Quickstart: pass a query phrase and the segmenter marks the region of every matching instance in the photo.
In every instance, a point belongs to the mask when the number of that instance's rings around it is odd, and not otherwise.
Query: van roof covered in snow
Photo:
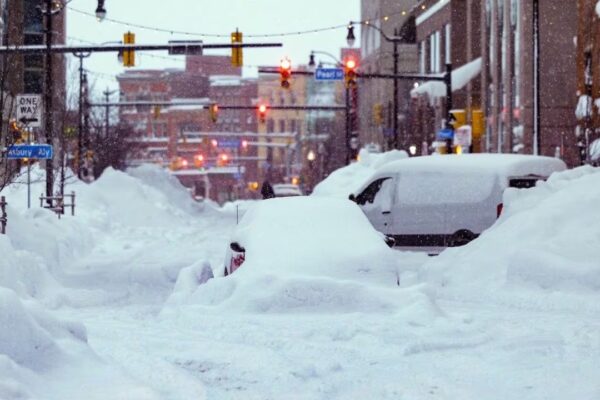
[[[397,161],[385,165],[377,171],[376,176],[396,173],[403,170],[408,171],[436,172],[443,171],[450,173],[472,172],[491,173],[507,177],[514,176],[537,175],[546,177],[555,172],[565,170],[567,165],[560,159],[542,156],[511,154],[463,154],[461,155],[429,156],[415,157]]]

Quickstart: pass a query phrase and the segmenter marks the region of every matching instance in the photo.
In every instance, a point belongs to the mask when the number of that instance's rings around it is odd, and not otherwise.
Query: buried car
[[[236,228],[228,245],[225,259],[224,276],[229,275],[238,270],[251,270],[255,272],[295,274],[337,278],[349,280],[371,280],[393,284],[397,284],[397,253],[391,250],[383,235],[375,230],[357,205],[344,199],[324,198],[304,196],[258,201],[248,210]]]

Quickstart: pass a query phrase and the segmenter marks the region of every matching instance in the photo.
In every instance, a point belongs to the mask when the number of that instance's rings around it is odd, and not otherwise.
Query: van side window
[[[385,178],[381,178],[375,181],[368,185],[366,189],[357,196],[356,201],[357,205],[364,205],[368,203],[373,203],[377,194],[380,190],[382,186],[385,181],[392,178],[387,177]]]

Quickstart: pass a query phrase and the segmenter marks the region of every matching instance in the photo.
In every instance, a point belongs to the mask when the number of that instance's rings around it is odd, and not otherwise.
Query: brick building
[[[257,118],[254,110],[227,110],[225,106],[250,106],[256,103],[258,85],[255,79],[242,79],[241,69],[231,67],[230,57],[218,56],[187,56],[185,69],[145,70],[128,71],[118,76],[122,102],[171,102],[176,104],[167,106],[135,105],[119,108],[120,121],[129,125],[137,134],[138,153],[129,163],[133,165],[150,161],[172,168],[176,176],[198,196],[206,196],[220,202],[248,196],[247,183],[257,180],[256,160],[256,147],[249,145],[257,130]],[[208,109],[213,102],[221,106],[216,121],[212,121]]]
[[[595,9],[597,1],[587,0],[578,0],[577,65],[577,90],[578,104],[576,112],[577,122],[576,133],[581,160],[599,165],[600,161],[600,104],[593,102],[600,97],[600,19]]]
[[[572,40],[577,34],[577,2],[550,0],[539,1],[540,48],[539,67],[540,129],[539,136],[535,136],[535,115],[533,106],[535,95],[533,31],[533,2],[518,0],[423,0],[415,7],[420,70],[428,72],[442,72],[438,67],[451,60],[457,74],[453,74],[454,107],[466,110],[466,122],[472,125],[475,113],[480,107],[485,117],[485,131],[479,144],[482,151],[534,153],[538,137],[541,155],[561,156],[570,166],[578,163],[577,147],[574,141],[576,97],[564,93],[576,93],[576,49]],[[424,135],[432,137],[441,126],[446,113],[443,107],[443,98],[428,101],[433,107],[417,115]],[[472,75],[481,56],[480,76]],[[426,92],[420,88],[412,93]],[[423,102],[415,99],[421,107]]]

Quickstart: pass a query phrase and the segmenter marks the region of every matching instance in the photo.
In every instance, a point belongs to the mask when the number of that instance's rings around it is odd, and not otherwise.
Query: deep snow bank
[[[366,180],[380,167],[394,161],[407,158],[408,154],[404,151],[393,150],[385,153],[370,153],[364,149],[360,152],[358,161],[333,172],[324,180],[317,185],[313,191],[313,195],[322,196],[329,196],[347,199],[349,194],[354,192],[359,189]]]
[[[554,174],[547,182],[539,183],[536,188],[522,190],[508,189],[504,196],[504,211],[500,219],[478,239],[463,248],[449,249],[423,267],[421,275],[424,280],[446,287],[457,288],[470,288],[463,293],[470,291],[480,292],[492,289],[526,287],[555,294],[560,293],[582,294],[586,292],[600,293],[600,168],[581,167],[576,169]]]
[[[348,200],[309,196],[303,197],[275,199],[258,202],[248,210],[230,240],[241,244],[246,250],[245,263],[230,276],[211,280],[186,297],[176,291],[170,300],[179,302],[192,303],[222,309],[261,313],[276,312],[395,312],[408,305],[421,304],[425,315],[436,314],[436,308],[429,300],[425,288],[399,289],[398,284],[399,271],[408,263],[422,263],[422,256],[403,255],[387,247],[381,234],[375,231],[359,208]]]
[[[170,292],[180,271],[205,256],[192,238],[201,241],[212,233],[207,228],[220,212],[199,205],[192,200],[186,190],[166,172],[153,166],[143,166],[128,174],[110,169],[90,185],[79,182],[70,172],[66,192],[76,191],[76,214],[73,218],[69,212],[59,220],[54,213],[39,207],[37,196],[44,191],[44,170],[32,168],[32,208],[27,210],[27,189],[24,176],[1,192],[9,202],[7,235],[0,235],[0,398],[35,398],[54,399],[77,398],[127,398],[156,399],[155,393],[137,385],[119,371],[101,361],[87,344],[85,328],[81,324],[57,318],[57,312],[45,309],[69,305],[103,304],[118,299],[125,299],[142,290],[160,297]]]

